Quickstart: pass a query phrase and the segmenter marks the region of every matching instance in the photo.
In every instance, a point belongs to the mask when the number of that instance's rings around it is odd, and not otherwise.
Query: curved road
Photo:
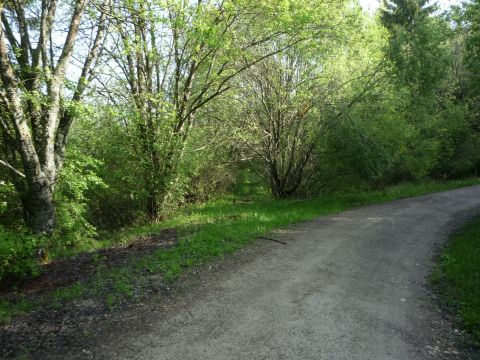
[[[128,329],[129,321],[125,322],[125,336],[116,334],[91,353],[94,357],[117,359],[237,359],[357,359],[374,360],[453,359],[461,358],[454,345],[458,333],[442,317],[426,284],[426,278],[432,268],[435,251],[451,228],[480,206],[480,186],[467,188],[361,208],[318,219],[272,235],[288,244],[265,241],[255,249],[239,255],[250,259],[235,264],[204,281],[200,291],[184,294],[171,305],[175,310],[138,316],[132,312],[131,316],[137,320],[136,330]]]

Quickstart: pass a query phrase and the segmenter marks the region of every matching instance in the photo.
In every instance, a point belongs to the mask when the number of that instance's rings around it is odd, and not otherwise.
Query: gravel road
[[[153,310],[155,305],[148,305],[149,313],[132,310],[130,316],[107,335],[105,340],[86,352],[95,358],[122,359],[210,359],[333,359],[397,360],[430,359],[454,359],[468,357],[455,345],[461,338],[458,332],[442,314],[427,283],[436,253],[449,231],[480,207],[480,186],[396,201],[387,204],[365,207],[317,219],[271,235],[287,244],[261,240],[260,250],[240,255],[250,258],[216,270],[216,274],[202,281],[197,290],[187,291],[162,311]]]

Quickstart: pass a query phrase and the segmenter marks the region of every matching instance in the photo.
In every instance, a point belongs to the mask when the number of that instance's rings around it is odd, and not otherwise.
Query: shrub
[[[22,212],[21,203],[19,196],[15,189],[13,184],[8,181],[2,180],[2,174],[0,174],[0,223],[4,225],[7,228],[11,229],[15,229],[20,228],[23,224]]]
[[[38,275],[38,263],[36,255],[36,250],[39,244],[39,239],[25,232],[15,232],[7,230],[0,226],[0,280],[8,279],[19,280],[30,276],[34,276]]]
[[[89,214],[88,199],[86,193],[106,186],[97,174],[98,169],[101,165],[101,162],[87,155],[83,154],[75,148],[69,152],[66,162],[59,179],[58,188],[56,195],[57,225],[55,235],[50,241],[49,246],[50,250],[62,252],[64,249],[71,248],[82,249],[83,245],[87,244],[93,240],[96,235],[96,229],[88,221]]]

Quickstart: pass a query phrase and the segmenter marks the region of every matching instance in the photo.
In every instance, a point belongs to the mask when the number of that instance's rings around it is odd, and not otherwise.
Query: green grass
[[[466,330],[472,334],[477,345],[480,345],[480,217],[476,217],[458,232],[453,235],[448,245],[444,251],[439,261],[437,268],[432,276],[432,281],[440,285],[441,290],[451,307],[456,310],[463,320]]]
[[[216,201],[186,209],[172,220],[155,226],[138,229],[136,234],[152,232],[161,227],[177,227],[183,236],[177,246],[167,251],[159,251],[152,257],[147,257],[138,266],[149,269],[153,272],[162,272],[167,279],[174,279],[186,268],[193,265],[199,265],[210,260],[238,250],[251,242],[257,237],[276,229],[312,219],[319,216],[335,213],[351,208],[434,192],[479,183],[476,179],[464,181],[427,183],[412,185],[408,184],[391,187],[382,191],[335,194],[316,199],[303,201],[293,200],[262,200],[244,203],[231,198]]]
[[[61,303],[73,300],[82,296],[86,292],[86,288],[81,283],[77,283],[68,287],[58,288],[53,291],[52,296],[54,303],[55,308],[61,306]]]
[[[11,301],[0,299],[0,324],[8,324],[12,318],[25,314],[29,312],[34,308],[35,304],[31,301],[29,301],[23,297],[19,297],[13,301]]]
[[[256,233],[260,233],[299,222],[310,220],[316,217],[342,211],[350,208],[372,204],[387,202],[393,200],[453,189],[471,185],[480,185],[480,179],[469,179],[445,182],[431,182],[416,184],[405,184],[389,187],[381,191],[367,191],[329,194],[312,200],[276,200],[263,196],[259,199],[242,202],[242,198],[231,196],[203,204],[190,206],[180,210],[169,220],[156,224],[151,224],[129,228],[103,239],[108,246],[117,243],[125,244],[138,237],[147,235],[157,232],[162,229],[174,227],[190,242],[197,240],[211,240],[221,238],[224,234],[228,234],[233,225],[236,229],[232,232],[235,238],[242,242],[241,238],[246,237],[251,239]]]
[[[231,196],[204,204],[191,206],[180,210],[169,220],[161,223],[130,228],[109,237],[94,247],[110,246],[116,243],[127,243],[138,237],[158,232],[162,229],[175,227],[179,235],[179,243],[170,249],[160,250],[139,260],[133,260],[127,265],[113,269],[103,266],[100,258],[97,267],[97,274],[89,283],[56,290],[45,299],[44,304],[61,304],[76,297],[88,297],[102,300],[107,307],[111,309],[126,299],[138,298],[142,296],[143,289],[148,286],[148,274],[160,274],[168,281],[173,281],[187,269],[192,266],[198,266],[242,248],[253,242],[256,237],[266,234],[275,229],[282,228],[320,216],[335,213],[355,207],[378,203],[471,185],[479,185],[479,179],[470,180],[397,185],[381,191],[338,193],[311,200],[273,200],[263,196],[262,199],[245,201],[237,197]],[[3,318],[12,317],[6,305]],[[2,313],[0,303],[0,319]]]

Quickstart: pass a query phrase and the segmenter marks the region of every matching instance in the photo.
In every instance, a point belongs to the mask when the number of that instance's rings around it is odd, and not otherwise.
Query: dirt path
[[[290,230],[271,235],[287,244],[259,240],[261,244],[240,254],[238,259],[198,277],[195,284],[187,284],[183,290],[168,302],[153,299],[143,306],[128,310],[106,324],[100,325],[93,345],[64,358],[135,359],[246,359],[359,359],[372,360],[455,359],[464,357],[454,344],[461,338],[438,308],[425,281],[432,267],[435,251],[453,226],[480,207],[480,185],[453,191],[397,201],[382,205],[365,207],[305,223]]]

